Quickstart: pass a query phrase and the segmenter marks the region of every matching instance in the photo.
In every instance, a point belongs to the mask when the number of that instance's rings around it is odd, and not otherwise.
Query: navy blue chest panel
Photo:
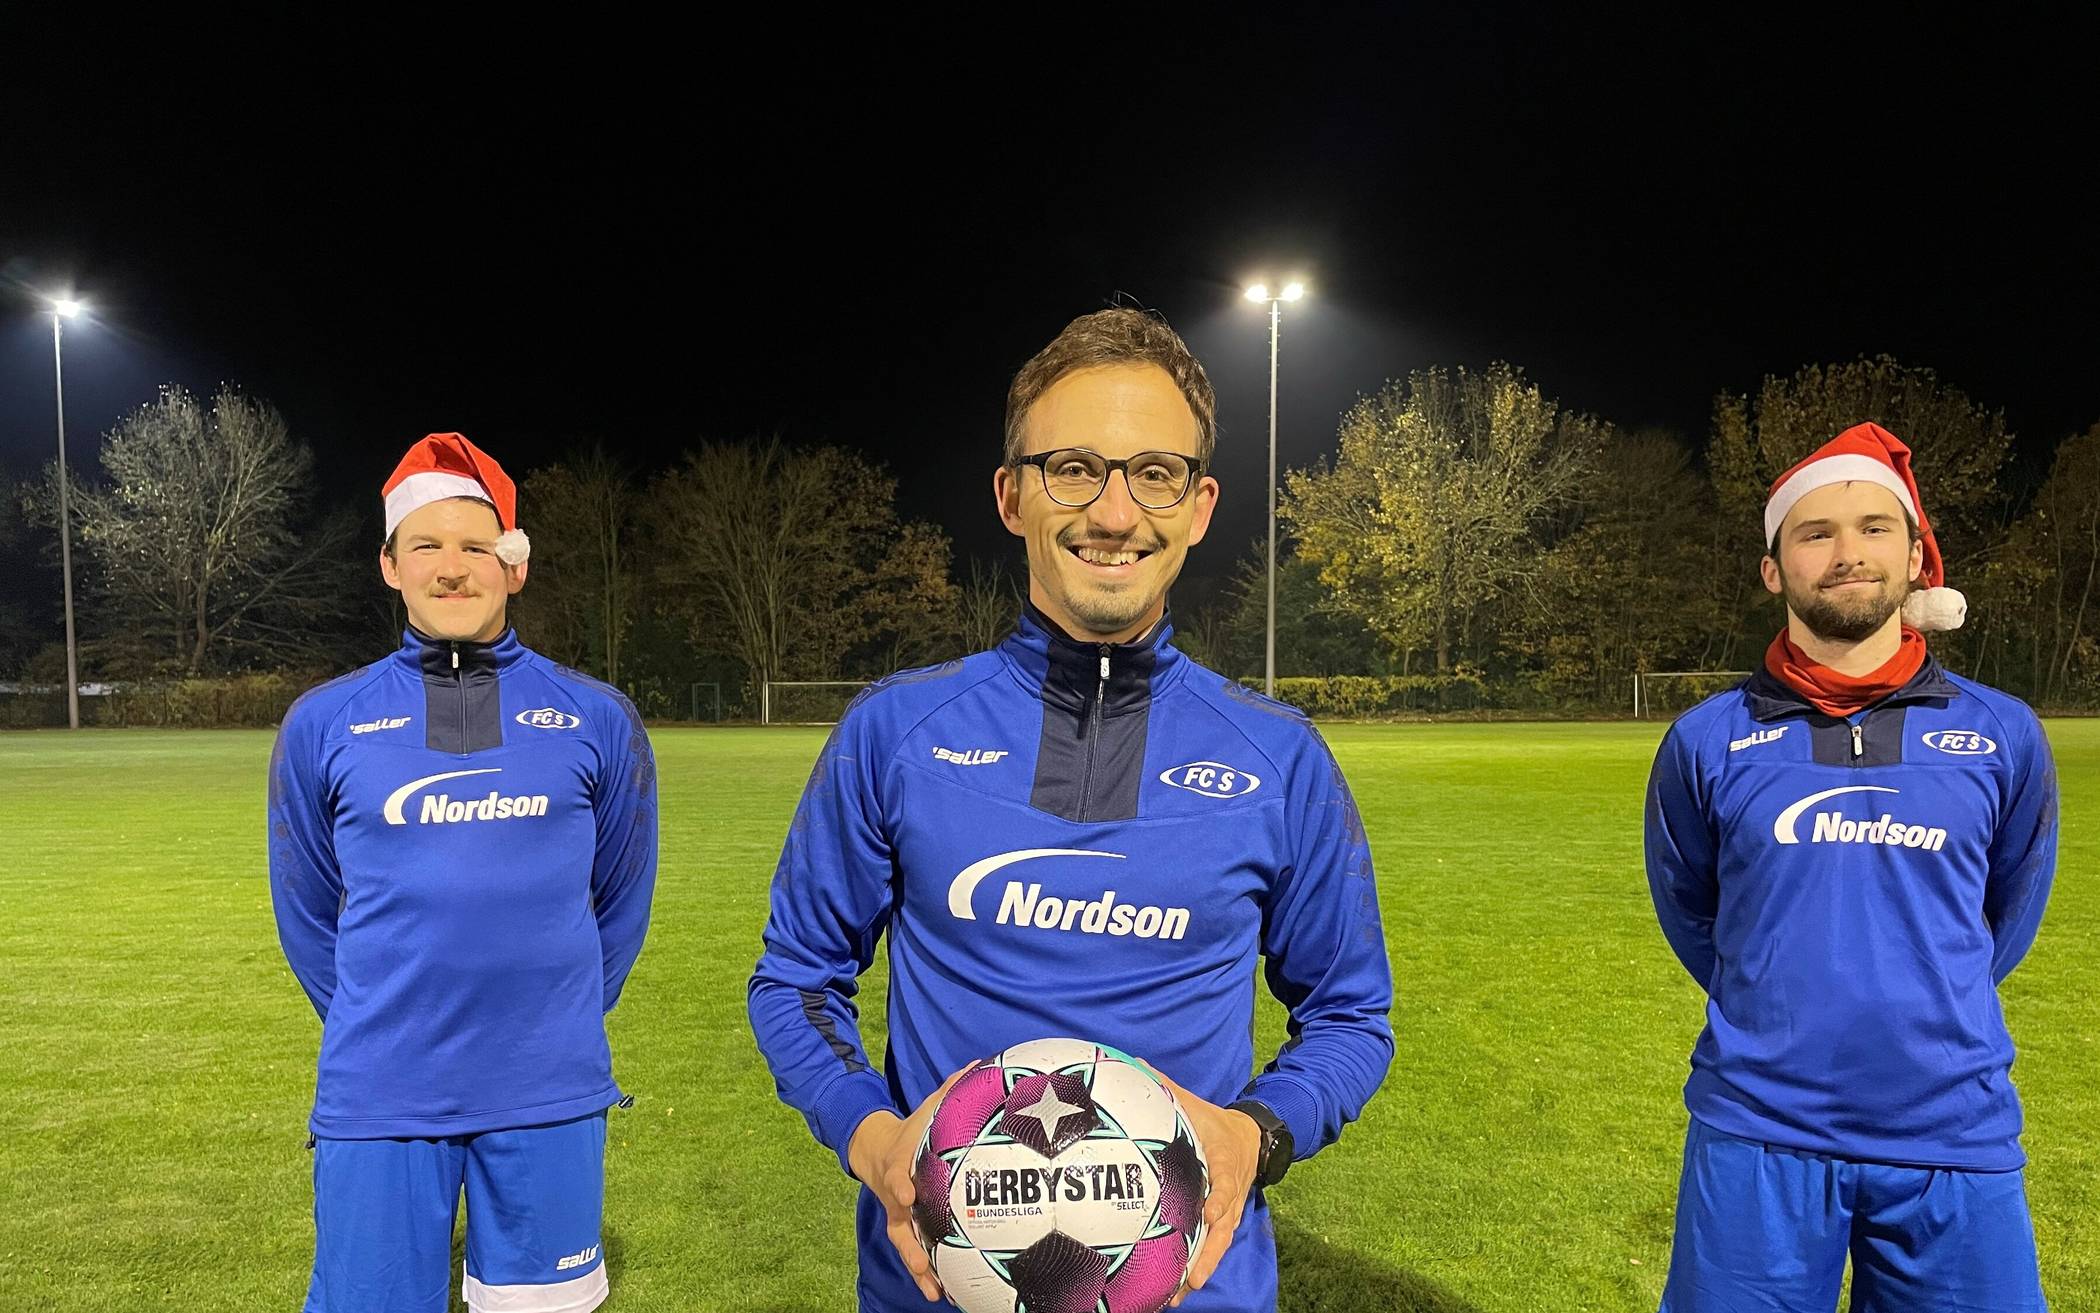
[[[427,645],[420,654],[424,704],[424,745],[433,751],[466,754],[500,746],[504,742],[499,673],[492,663],[475,658],[471,645]]]
[[[1137,816],[1152,703],[1151,681],[1156,662],[1152,651],[1131,652],[1111,663],[1105,646],[1089,660],[1076,653],[1054,652],[1041,689],[1042,717],[1030,803],[1040,810],[1070,821],[1124,820]]]

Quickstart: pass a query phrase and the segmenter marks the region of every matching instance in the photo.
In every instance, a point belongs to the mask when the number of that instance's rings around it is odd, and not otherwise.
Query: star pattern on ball
[[[1101,1127],[1103,1121],[1082,1077],[1068,1072],[1044,1073],[1025,1074],[1015,1081],[1007,1099],[1007,1110],[1000,1121],[1000,1132],[1049,1159]]]
[[[1066,1103],[1059,1098],[1054,1086],[1046,1082],[1041,1096],[1035,1104],[1016,1110],[1016,1117],[1035,1117],[1042,1126],[1045,1139],[1052,1141],[1056,1139],[1060,1125],[1065,1118],[1085,1111],[1079,1105]]]

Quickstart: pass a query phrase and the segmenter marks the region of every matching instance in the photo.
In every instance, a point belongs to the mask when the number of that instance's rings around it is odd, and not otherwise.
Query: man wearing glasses
[[[1341,773],[1308,720],[1192,662],[1171,645],[1165,595],[1216,506],[1214,396],[1203,369],[1170,327],[1149,314],[1118,308],[1078,318],[1018,373],[1008,393],[1005,457],[992,484],[1000,518],[1026,544],[1030,593],[1016,632],[991,651],[884,680],[856,698],[817,761],[775,875],[764,950],[749,987],[752,1025],[782,1094],[859,1182],[860,1309],[881,1313],[918,1307],[940,1289],[910,1223],[910,1162],[938,1094],[970,1062],[1029,1039],[1064,1035],[1108,1044],[1148,1060],[1181,1097],[1210,1164],[1207,1233],[1178,1304],[1193,1310],[1268,1310],[1277,1299],[1274,1241],[1261,1189],[1338,1136],[1374,1093],[1391,1059],[1390,982],[1368,842]],[[878,1075],[857,1031],[856,985],[888,934],[888,1054]],[[1254,1075],[1252,979],[1259,956],[1270,991],[1289,1009],[1291,1041]],[[1101,1290],[1060,1291],[1059,1308],[1116,1304],[1110,1275],[1096,1274]]]

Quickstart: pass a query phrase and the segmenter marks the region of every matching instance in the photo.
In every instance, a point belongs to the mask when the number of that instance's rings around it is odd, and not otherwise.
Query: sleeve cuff
[[[809,1114],[813,1132],[820,1141],[835,1152],[843,1170],[851,1174],[847,1154],[852,1134],[869,1114],[878,1110],[895,1110],[886,1082],[871,1070],[851,1073],[834,1082],[815,1103]]]
[[[1289,1129],[1293,1138],[1294,1160],[1304,1160],[1324,1146],[1320,1136],[1321,1117],[1317,1099],[1296,1080],[1274,1073],[1266,1073],[1254,1079],[1241,1097],[1258,1101],[1268,1107]]]

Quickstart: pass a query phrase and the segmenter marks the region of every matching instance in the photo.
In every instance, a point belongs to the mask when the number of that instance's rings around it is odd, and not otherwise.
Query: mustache
[[[1135,535],[1119,539],[1105,539],[1079,531],[1060,534],[1058,541],[1060,547],[1069,548],[1083,547],[1103,551],[1125,551],[1158,552],[1164,550],[1165,544],[1163,540]]]

